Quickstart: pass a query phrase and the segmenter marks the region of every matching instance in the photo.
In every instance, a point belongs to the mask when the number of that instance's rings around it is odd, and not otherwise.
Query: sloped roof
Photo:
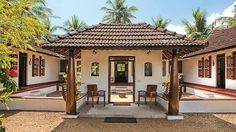
[[[212,34],[209,36],[208,41],[208,46],[203,49],[197,51],[186,55],[185,57],[190,57],[194,56],[211,52],[222,50],[230,48],[232,48],[236,47],[236,26],[233,27],[225,29],[218,29],[214,30]]]
[[[62,55],[51,51],[46,49],[44,49],[38,46],[32,45],[31,45],[34,49],[36,52],[44,54],[51,56],[52,56],[61,58],[66,57]]]
[[[121,47],[123,48],[146,47],[150,48],[161,47],[170,47],[174,46],[187,47],[198,47],[204,45],[204,43],[197,42],[189,39],[182,35],[160,28],[144,23],[136,24],[104,24],[100,23],[100,24],[93,26],[89,27],[85,29],[71,32],[56,39],[47,42],[43,44],[43,47],[47,48],[62,47],[60,48],[67,47],[77,47],[82,49],[85,48],[117,48]]]

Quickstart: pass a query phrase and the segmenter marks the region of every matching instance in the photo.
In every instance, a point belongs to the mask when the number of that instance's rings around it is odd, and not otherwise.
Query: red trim
[[[53,81],[55,82],[51,82],[41,83],[29,85],[25,87],[20,87],[18,91],[13,94],[20,93],[30,91],[44,88],[48,87],[55,86],[60,82],[58,81]]]
[[[53,97],[26,97],[16,96],[12,95],[11,98],[15,99],[13,98],[18,99],[41,99],[54,100],[63,100],[63,98]]]
[[[232,97],[236,97],[236,90],[227,89],[223,89],[221,88],[215,87],[204,85],[191,83],[185,82],[186,86],[189,87],[196,89],[198,89],[212,92],[224,95],[230,96]]]

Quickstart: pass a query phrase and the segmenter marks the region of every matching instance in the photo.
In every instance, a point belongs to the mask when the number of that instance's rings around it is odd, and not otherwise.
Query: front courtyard
[[[185,131],[187,130],[193,132],[205,131],[230,132],[234,132],[236,129],[236,114],[186,114],[184,120],[173,121],[169,121],[165,119],[137,119],[137,123],[104,123],[104,118],[89,118],[67,119],[62,119],[61,116],[65,113],[61,112],[42,112],[20,111],[11,111],[6,113],[6,119],[4,119],[3,124],[7,129],[8,132],[28,132],[32,131],[45,132],[53,131],[54,132],[65,132],[69,131],[88,132],[100,132],[98,131],[109,132],[113,131],[122,132],[128,131],[131,132],[140,132],[144,131],[149,132],[157,132],[155,131],[164,132],[174,131],[179,132]]]

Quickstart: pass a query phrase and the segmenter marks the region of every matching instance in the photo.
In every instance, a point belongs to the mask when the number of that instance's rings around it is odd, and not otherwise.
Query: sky
[[[234,5],[236,5],[236,0],[126,0],[126,4],[129,6],[135,5],[139,10],[133,14],[137,17],[131,21],[134,23],[140,23],[145,22],[151,24],[153,24],[151,19],[160,16],[167,19],[171,19],[171,24],[167,28],[168,30],[175,31],[181,34],[185,34],[184,30],[181,26],[181,20],[185,19],[191,22],[193,21],[192,15],[192,11],[198,8],[204,10],[207,14],[207,20],[208,24],[214,21],[217,17],[224,16],[233,16],[232,10]],[[53,14],[60,18],[52,18],[51,21],[53,25],[62,26],[65,21],[71,18],[72,15],[78,15],[79,19],[83,21],[89,25],[95,25],[101,22],[102,18],[105,14],[104,12],[100,10],[101,7],[106,5],[106,0],[47,0],[47,6],[53,10]],[[58,34],[63,34],[63,32],[59,31]]]

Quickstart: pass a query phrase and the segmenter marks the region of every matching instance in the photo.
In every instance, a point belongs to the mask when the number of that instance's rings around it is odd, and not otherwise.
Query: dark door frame
[[[18,83],[19,87],[23,87],[27,86],[27,68],[28,70],[27,61],[27,53],[23,53],[19,52],[19,64],[18,62],[19,66],[19,71],[18,69],[19,74]],[[22,67],[21,66],[23,62],[20,61],[24,61],[24,65],[25,67],[24,68]],[[21,60],[23,58],[26,60]],[[23,81],[25,82],[22,82]]]
[[[218,59],[220,57],[224,57],[224,61],[225,63],[224,68],[226,72],[226,65],[225,67],[226,63],[225,58],[225,54],[218,54],[216,57],[216,83],[217,87],[219,87],[218,82],[219,77],[218,72],[218,62],[219,64]],[[226,75],[224,75],[225,79],[224,77],[224,85],[226,85]],[[225,88],[226,86],[222,87],[219,88]],[[224,71],[224,73],[225,73],[225,72]]]
[[[132,71],[133,69],[132,74],[133,72],[133,102],[135,102],[135,56],[109,56],[108,59],[108,103],[113,103],[111,102],[110,101],[110,96],[111,82],[110,83],[111,79],[111,62],[120,61],[134,62],[133,63]],[[124,58],[128,60],[119,60],[119,58]],[[113,60],[112,58],[117,58],[117,60]],[[131,59],[128,58],[133,58]]]

